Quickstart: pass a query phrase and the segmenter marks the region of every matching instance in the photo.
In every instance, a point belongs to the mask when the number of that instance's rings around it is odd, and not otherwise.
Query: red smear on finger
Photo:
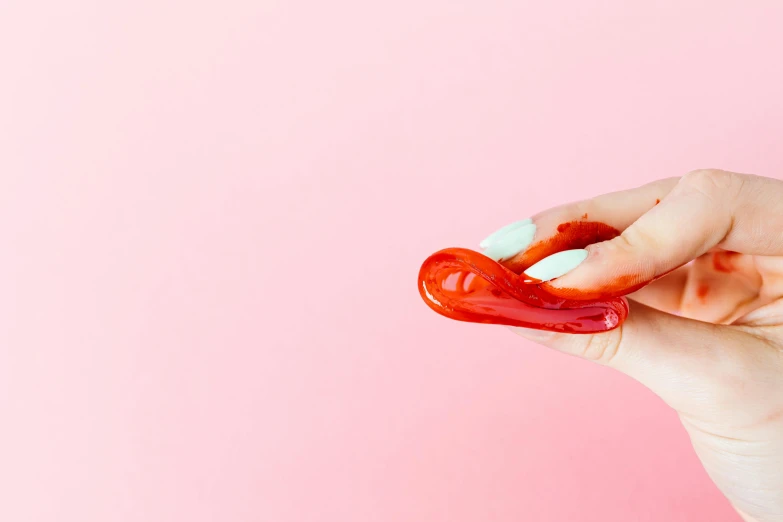
[[[717,271],[725,273],[730,273],[736,270],[735,262],[737,256],[741,255],[740,253],[729,251],[723,252],[713,252],[712,258],[713,268]]]
[[[579,300],[587,300],[610,299],[628,295],[639,290],[647,285],[668,275],[679,268],[680,265],[657,276],[652,277],[639,273],[631,273],[618,275],[608,282],[590,289],[581,289],[562,287],[554,287],[549,281],[541,286],[550,294],[561,298]]]
[[[565,288],[555,287],[548,283],[543,284],[549,293],[558,297],[579,300],[593,300],[614,298],[630,294],[640,289],[652,281],[638,274],[626,274],[615,277],[611,282],[589,290],[570,288]]]

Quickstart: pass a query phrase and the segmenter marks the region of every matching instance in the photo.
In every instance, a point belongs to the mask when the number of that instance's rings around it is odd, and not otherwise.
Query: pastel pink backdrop
[[[0,519],[10,521],[142,521],[385,522],[738,520],[699,465],[675,416],[652,394],[620,374],[531,345],[499,327],[454,323],[431,313],[419,299],[415,280],[419,264],[430,252],[448,246],[471,246],[500,225],[563,202],[709,166],[776,176],[783,174],[782,2],[710,1],[336,1],[36,2],[13,0],[0,3],[0,338]]]

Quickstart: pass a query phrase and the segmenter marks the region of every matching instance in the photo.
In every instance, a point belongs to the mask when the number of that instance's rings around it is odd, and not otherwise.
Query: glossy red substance
[[[457,248],[443,250],[432,255],[422,265],[419,275],[419,290],[422,297],[433,310],[455,320],[516,326],[569,333],[594,333],[607,331],[620,326],[628,314],[628,302],[622,297],[586,299],[575,291],[573,297],[559,297],[554,295],[541,284],[524,276],[523,271],[537,261],[562,250],[582,248],[594,243],[611,239],[619,234],[618,230],[601,223],[575,221],[559,225],[557,234],[530,247],[524,254],[506,262],[504,266],[478,252]]]
[[[607,331],[617,327],[624,321],[628,313],[628,303],[623,297],[601,301],[570,300],[556,297],[547,292],[538,284],[524,282],[524,277],[516,274],[483,254],[466,249],[452,248],[435,253],[424,262],[419,275],[419,288],[421,296],[434,311],[452,319],[471,322],[499,324],[571,333],[593,333]]]

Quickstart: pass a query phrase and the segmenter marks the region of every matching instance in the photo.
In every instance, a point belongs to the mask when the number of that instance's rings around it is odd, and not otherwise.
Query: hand
[[[623,232],[617,238],[587,247],[587,257],[574,256],[579,266],[546,284],[549,291],[566,296],[574,288],[599,295],[609,288],[619,293],[666,275],[630,296],[631,312],[623,327],[596,335],[567,335],[514,328],[519,334],[541,344],[618,369],[650,388],[677,412],[707,472],[745,520],[759,522],[783,520],[783,181],[713,170],[705,170],[549,210],[534,217],[534,241],[530,247],[507,236],[501,243],[505,265],[530,265],[525,259],[538,243],[556,237],[558,224],[587,219],[605,223]],[[563,273],[562,266],[549,270],[550,274]]]

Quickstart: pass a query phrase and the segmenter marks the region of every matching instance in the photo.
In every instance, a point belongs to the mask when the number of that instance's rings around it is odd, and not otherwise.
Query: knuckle
[[[595,210],[591,200],[584,200],[576,203],[574,207],[575,215],[582,216],[585,220],[587,215],[588,216]]]
[[[711,199],[723,198],[727,192],[732,192],[741,186],[740,176],[734,173],[715,169],[699,169],[691,172],[682,177],[681,182],[684,186],[691,190],[698,192]]]
[[[648,248],[657,249],[659,241],[656,236],[650,233],[641,225],[636,226],[632,226],[625,230],[621,235],[614,239],[616,246],[618,250],[630,253],[637,251],[641,248]]]
[[[586,359],[603,364],[609,364],[619,352],[622,342],[622,326],[616,330],[600,334],[590,335],[583,349],[582,356]]]

